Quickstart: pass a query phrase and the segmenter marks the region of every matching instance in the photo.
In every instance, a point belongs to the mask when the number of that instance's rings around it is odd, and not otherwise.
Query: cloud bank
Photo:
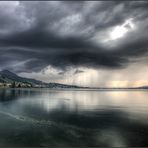
[[[9,2],[0,2],[0,69],[8,69],[17,72],[36,72],[40,71],[49,65],[58,69],[67,70],[72,67],[76,68],[79,67],[85,67],[97,69],[120,69],[124,68],[133,62],[138,62],[138,60],[147,59],[148,43],[148,15],[147,11],[148,7],[148,2],[144,1],[128,1],[124,2],[110,1],[81,1],[77,2],[59,1],[51,1],[33,2],[29,1],[25,2],[21,1],[19,2],[15,1]],[[127,20],[132,20],[133,27],[128,23],[123,27],[127,29],[127,31],[121,38],[113,39],[111,38],[111,34],[116,27],[123,26]],[[119,28],[118,36],[122,33]],[[148,60],[144,60],[145,63]]]

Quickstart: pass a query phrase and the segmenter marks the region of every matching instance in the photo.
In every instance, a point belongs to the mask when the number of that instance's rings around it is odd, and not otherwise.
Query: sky
[[[16,73],[20,76],[37,79],[46,82],[53,82],[78,85],[82,86],[103,87],[131,87],[148,85],[148,15],[148,1],[0,1],[0,70],[6,69]]]

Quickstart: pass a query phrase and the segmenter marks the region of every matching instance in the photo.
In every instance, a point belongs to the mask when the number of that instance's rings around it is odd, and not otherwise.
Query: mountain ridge
[[[0,72],[0,83],[8,83],[6,84],[10,83],[13,84],[11,83],[16,83],[20,86],[21,84],[25,86],[25,84],[29,86],[30,84],[30,87],[41,87],[56,88],[80,88],[80,87],[75,85],[71,85],[56,83],[46,83],[39,80],[34,79],[30,78],[27,78],[19,76],[16,74],[8,70],[3,70],[1,71]]]
[[[30,78],[27,78],[19,76],[16,74],[8,70],[4,70],[0,71],[0,88],[1,86],[4,87],[8,87],[6,86],[11,87],[37,87],[54,88],[76,88],[93,89],[98,89],[102,90],[115,89],[115,90],[120,89],[118,90],[125,89],[148,89],[148,86],[131,87],[125,88],[114,88],[110,87],[112,88],[104,87],[85,87],[74,85],[70,85],[58,83],[52,82],[49,83],[43,82],[42,81]]]

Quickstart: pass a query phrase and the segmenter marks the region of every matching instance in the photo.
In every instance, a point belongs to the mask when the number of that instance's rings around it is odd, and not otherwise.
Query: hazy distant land
[[[0,71],[0,88],[58,88],[56,89],[61,88],[67,88],[84,89],[90,89],[97,90],[95,89],[104,90],[120,90],[127,89],[125,90],[142,89],[148,89],[148,86],[138,87],[121,88],[121,87],[119,88],[115,87],[117,88],[105,87],[85,87],[81,86],[71,85],[56,83],[47,83],[34,79],[32,79],[21,77],[7,70],[2,70],[4,71]]]

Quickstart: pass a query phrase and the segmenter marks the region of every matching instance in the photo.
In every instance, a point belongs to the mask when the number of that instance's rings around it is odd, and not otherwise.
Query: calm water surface
[[[148,146],[148,91],[83,91],[67,90],[63,91],[44,89],[0,89],[0,146],[118,146]]]

